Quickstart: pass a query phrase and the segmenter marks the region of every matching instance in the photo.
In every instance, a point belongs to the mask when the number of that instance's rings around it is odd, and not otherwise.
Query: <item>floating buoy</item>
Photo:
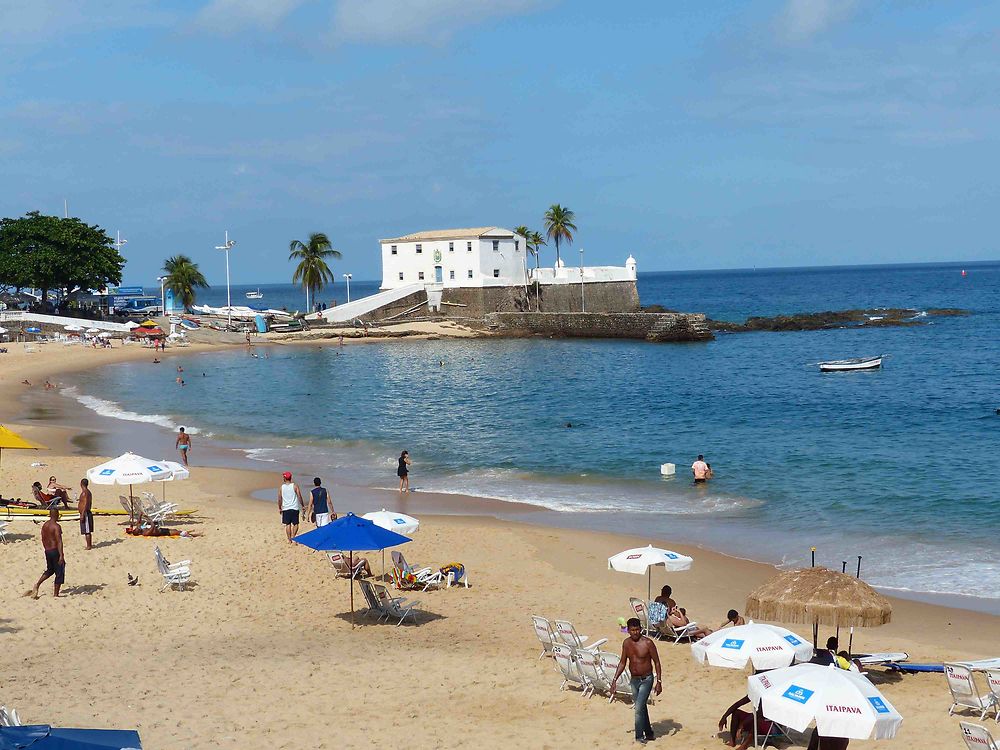
[[[660,468],[662,476],[671,476],[675,475],[676,471],[675,464],[671,463],[663,463]]]

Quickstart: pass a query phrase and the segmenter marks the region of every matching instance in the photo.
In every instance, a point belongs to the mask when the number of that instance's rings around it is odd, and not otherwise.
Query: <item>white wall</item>
[[[519,236],[511,237],[486,235],[482,237],[464,237],[452,239],[415,242],[382,242],[383,289],[391,289],[415,283],[435,283],[435,266],[442,266],[442,283],[445,288],[520,285],[524,283],[525,239]],[[498,251],[493,250],[494,238],[498,243]],[[494,270],[499,270],[499,277],[494,277]],[[417,244],[421,245],[421,253],[417,253]],[[392,246],[396,246],[396,255],[392,254]],[[436,253],[440,253],[440,260],[436,260]],[[456,278],[450,278],[453,270]],[[467,250],[470,242],[472,251]],[[469,279],[469,270],[473,272]],[[424,274],[423,280],[418,276]]]

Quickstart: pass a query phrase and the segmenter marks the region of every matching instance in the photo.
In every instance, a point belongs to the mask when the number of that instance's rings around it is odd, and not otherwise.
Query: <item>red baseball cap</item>
[[[292,476],[291,472],[286,471],[283,473],[283,477],[285,480],[289,480],[293,477]]]

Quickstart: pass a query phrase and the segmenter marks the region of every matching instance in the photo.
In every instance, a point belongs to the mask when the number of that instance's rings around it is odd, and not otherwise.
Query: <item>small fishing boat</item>
[[[255,291],[251,290],[252,291],[247,291],[245,295],[247,299],[262,299],[264,295],[259,288]]]
[[[819,367],[822,372],[849,371],[878,369],[882,366],[882,361],[886,355],[877,355],[879,356],[820,362],[818,363]]]

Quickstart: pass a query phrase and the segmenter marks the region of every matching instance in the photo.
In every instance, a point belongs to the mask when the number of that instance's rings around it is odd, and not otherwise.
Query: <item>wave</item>
[[[102,416],[121,420],[158,425],[175,432],[181,425],[175,422],[169,416],[158,414],[143,414],[126,409],[116,402],[81,393],[74,385],[61,389],[61,394],[74,399],[80,404]],[[211,437],[211,433],[204,433],[196,427],[184,425],[186,432],[193,435],[200,434]]]

